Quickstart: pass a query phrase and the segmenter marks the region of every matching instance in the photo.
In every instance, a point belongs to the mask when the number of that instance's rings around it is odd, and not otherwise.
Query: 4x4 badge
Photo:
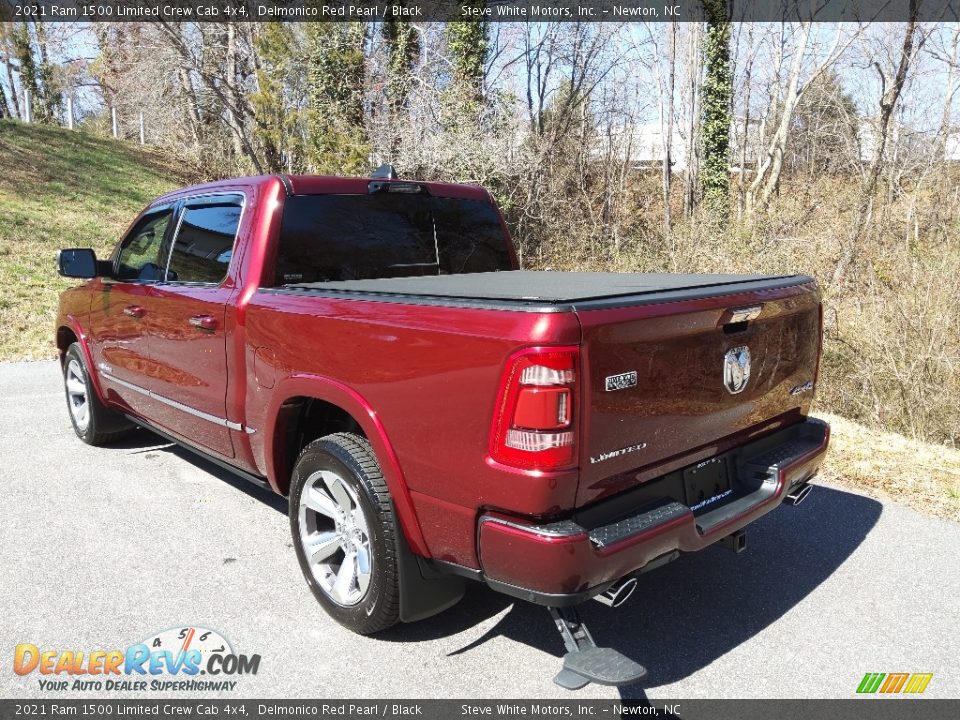
[[[726,388],[731,394],[737,394],[743,391],[748,383],[750,376],[751,367],[750,352],[748,346],[740,346],[728,350],[724,358],[723,380]]]

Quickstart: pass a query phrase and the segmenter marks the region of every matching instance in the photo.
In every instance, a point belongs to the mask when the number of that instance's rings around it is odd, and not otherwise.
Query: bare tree
[[[21,118],[21,107],[17,84],[14,78],[14,69],[15,65],[11,34],[12,22],[0,22],[0,61],[4,66],[6,85],[10,95],[10,102],[8,108],[8,115],[17,118]]]
[[[873,154],[861,190],[861,200],[857,215],[833,273],[832,280],[834,284],[840,283],[857,254],[858,243],[872,215],[874,199],[887,148],[890,130],[890,119],[899,100],[909,71],[926,38],[924,33],[918,33],[919,0],[910,0],[910,20],[904,25],[902,40],[899,45],[899,52],[895,54],[894,68],[885,67],[875,58],[872,63],[880,78],[879,114],[873,140]]]
[[[753,212],[757,205],[766,206],[780,181],[786,145],[789,139],[792,120],[799,100],[810,84],[832,65],[853,41],[859,31],[845,35],[842,29],[837,30],[832,47],[810,73],[802,80],[807,48],[813,22],[804,22],[799,25],[794,35],[793,56],[782,100],[778,104],[779,115],[775,128],[745,196],[745,207],[748,214]]]
[[[201,33],[223,32],[226,43],[223,54],[228,73],[222,73],[220,63],[213,60],[210,47],[200,48],[207,50],[207,54],[194,55],[182,24],[161,20],[156,23],[167,38],[169,45],[179,57],[181,87],[192,103],[191,116],[203,122],[205,106],[215,112],[219,109],[223,114],[223,123],[229,131],[238,155],[243,156],[258,173],[264,171],[252,139],[252,124],[250,120],[250,109],[237,85],[237,77],[230,74],[236,72],[236,36],[233,23],[226,23],[224,27],[202,27]],[[190,79],[193,75],[199,79],[203,95],[194,91]],[[220,53],[212,55],[220,60]]]
[[[691,216],[699,201],[699,174],[700,156],[698,139],[700,135],[700,87],[702,80],[702,29],[699,23],[692,26],[690,31],[685,66],[686,73],[685,90],[687,109],[687,121],[685,130],[686,140],[686,155],[687,167],[684,180],[684,212],[686,216]]]
[[[758,46],[754,41],[755,24],[749,23],[746,30],[746,44],[745,57],[743,62],[742,81],[744,95],[742,103],[743,111],[740,127],[737,190],[737,211],[738,217],[742,217],[745,209],[746,195],[745,183],[748,154],[750,146],[751,132],[750,126],[751,116],[751,104],[753,72],[753,66],[756,58]]]
[[[666,47],[665,51],[661,50],[654,28],[650,23],[645,24],[653,53],[652,63],[658,90],[658,112],[660,131],[662,159],[661,178],[661,190],[663,206],[664,235],[669,239],[672,233],[672,219],[671,204],[672,190],[673,142],[675,117],[677,21],[671,21],[667,27],[665,41]]]

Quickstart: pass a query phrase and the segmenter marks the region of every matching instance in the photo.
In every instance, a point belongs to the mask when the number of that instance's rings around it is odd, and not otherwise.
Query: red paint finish
[[[204,287],[170,284],[155,287],[147,329],[152,373],[143,385],[161,397],[172,399],[212,416],[226,419],[226,395],[229,382],[226,346],[226,307],[235,290],[227,287]],[[190,422],[190,439],[205,449],[226,458],[232,458],[234,453],[230,429],[210,422]],[[165,403],[157,403],[150,418],[160,428],[179,435],[183,433],[183,411]],[[206,317],[208,328],[195,326],[191,321],[195,317]]]
[[[706,544],[686,518],[626,546],[595,552],[585,536],[548,541],[504,525],[478,522],[481,515],[500,513],[522,523],[554,519],[769,432],[804,420],[812,393],[791,395],[789,390],[815,377],[819,346],[819,297],[812,287],[602,310],[533,312],[377,299],[362,295],[323,296],[272,288],[280,221],[287,193],[366,193],[369,179],[254,177],[182,189],[156,200],[154,206],[212,193],[234,192],[244,197],[244,209],[227,276],[219,285],[121,282],[102,277],[63,294],[57,327],[61,353],[72,335],[80,340],[104,402],[165,429],[187,444],[267,480],[278,493],[286,492],[294,459],[287,456],[287,429],[298,417],[287,409],[299,397],[326,402],[349,414],[367,436],[381,464],[403,532],[416,553],[483,570],[495,579],[544,592],[574,592],[618,577],[671,548],[694,551]],[[572,452],[554,463],[520,463],[494,443],[505,400],[517,401],[508,421],[524,429],[573,432]],[[563,350],[573,359],[575,378],[525,395],[503,396],[516,359],[537,348]],[[730,395],[721,386],[724,351],[745,343],[754,354],[754,375],[744,395]],[[724,333],[729,308],[762,303],[762,315],[740,333]],[[432,195],[493,202],[484,188],[427,182]],[[614,393],[603,390],[606,376],[637,370],[638,386]],[[590,458],[641,443],[645,447],[595,463]],[[768,507],[738,517],[731,527],[748,523]],[[769,507],[782,500],[785,484]]]
[[[274,389],[250,384],[247,422],[259,431],[250,437],[262,472],[276,480],[276,450],[271,423],[283,401],[298,396],[316,397],[349,410],[358,406],[322,380],[336,378],[335,384],[350,388],[374,411],[382,428],[381,439],[401,460],[403,483],[412,492],[475,511],[481,507],[501,507],[525,514],[555,513],[574,504],[577,480],[575,470],[545,478],[536,474],[505,472],[486,462],[496,391],[509,354],[539,331],[566,343],[579,339],[579,324],[571,313],[517,313],[469,308],[428,307],[262,291],[256,294],[246,310],[246,334],[250,347],[271,349],[276,359],[272,375],[277,378]],[[457,546],[454,561],[476,567],[473,532]],[[313,377],[312,386],[306,380],[289,387],[291,377]],[[439,541],[447,555],[455,555],[448,542]]]
[[[653,467],[662,475],[661,465],[673,457],[732,436],[732,444],[742,442],[764,422],[786,414],[799,419],[807,414],[813,392],[790,394],[793,389],[815,379],[819,354],[819,297],[814,286],[801,286],[772,292],[742,294],[630,308],[582,312],[585,401],[581,480],[577,503],[583,505],[618,493],[645,480],[644,470]],[[752,369],[747,387],[739,394],[730,394],[722,383],[725,352],[740,345],[750,348]],[[762,306],[761,315],[740,332],[725,332],[729,307]],[[636,387],[606,392],[604,378],[633,370],[639,373]],[[645,446],[602,462],[591,462],[591,458],[640,444]]]

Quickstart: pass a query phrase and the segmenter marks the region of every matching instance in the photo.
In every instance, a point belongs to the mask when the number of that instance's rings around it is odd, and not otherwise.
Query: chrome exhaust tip
[[[637,578],[626,578],[615,583],[602,593],[596,595],[593,599],[609,607],[615,608],[620,606],[627,601],[637,587]]]
[[[786,502],[793,506],[799,505],[809,494],[812,490],[812,485],[805,483],[791,490],[786,497]]]

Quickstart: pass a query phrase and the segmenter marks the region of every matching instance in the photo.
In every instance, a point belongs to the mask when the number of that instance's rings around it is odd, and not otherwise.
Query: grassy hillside
[[[58,248],[90,246],[100,255],[108,253],[130,221],[149,200],[187,181],[181,162],[130,143],[105,139],[84,133],[5,120],[0,122],[0,295],[0,360],[41,358],[53,356],[53,325],[58,294],[71,283],[56,276],[55,255]]]

